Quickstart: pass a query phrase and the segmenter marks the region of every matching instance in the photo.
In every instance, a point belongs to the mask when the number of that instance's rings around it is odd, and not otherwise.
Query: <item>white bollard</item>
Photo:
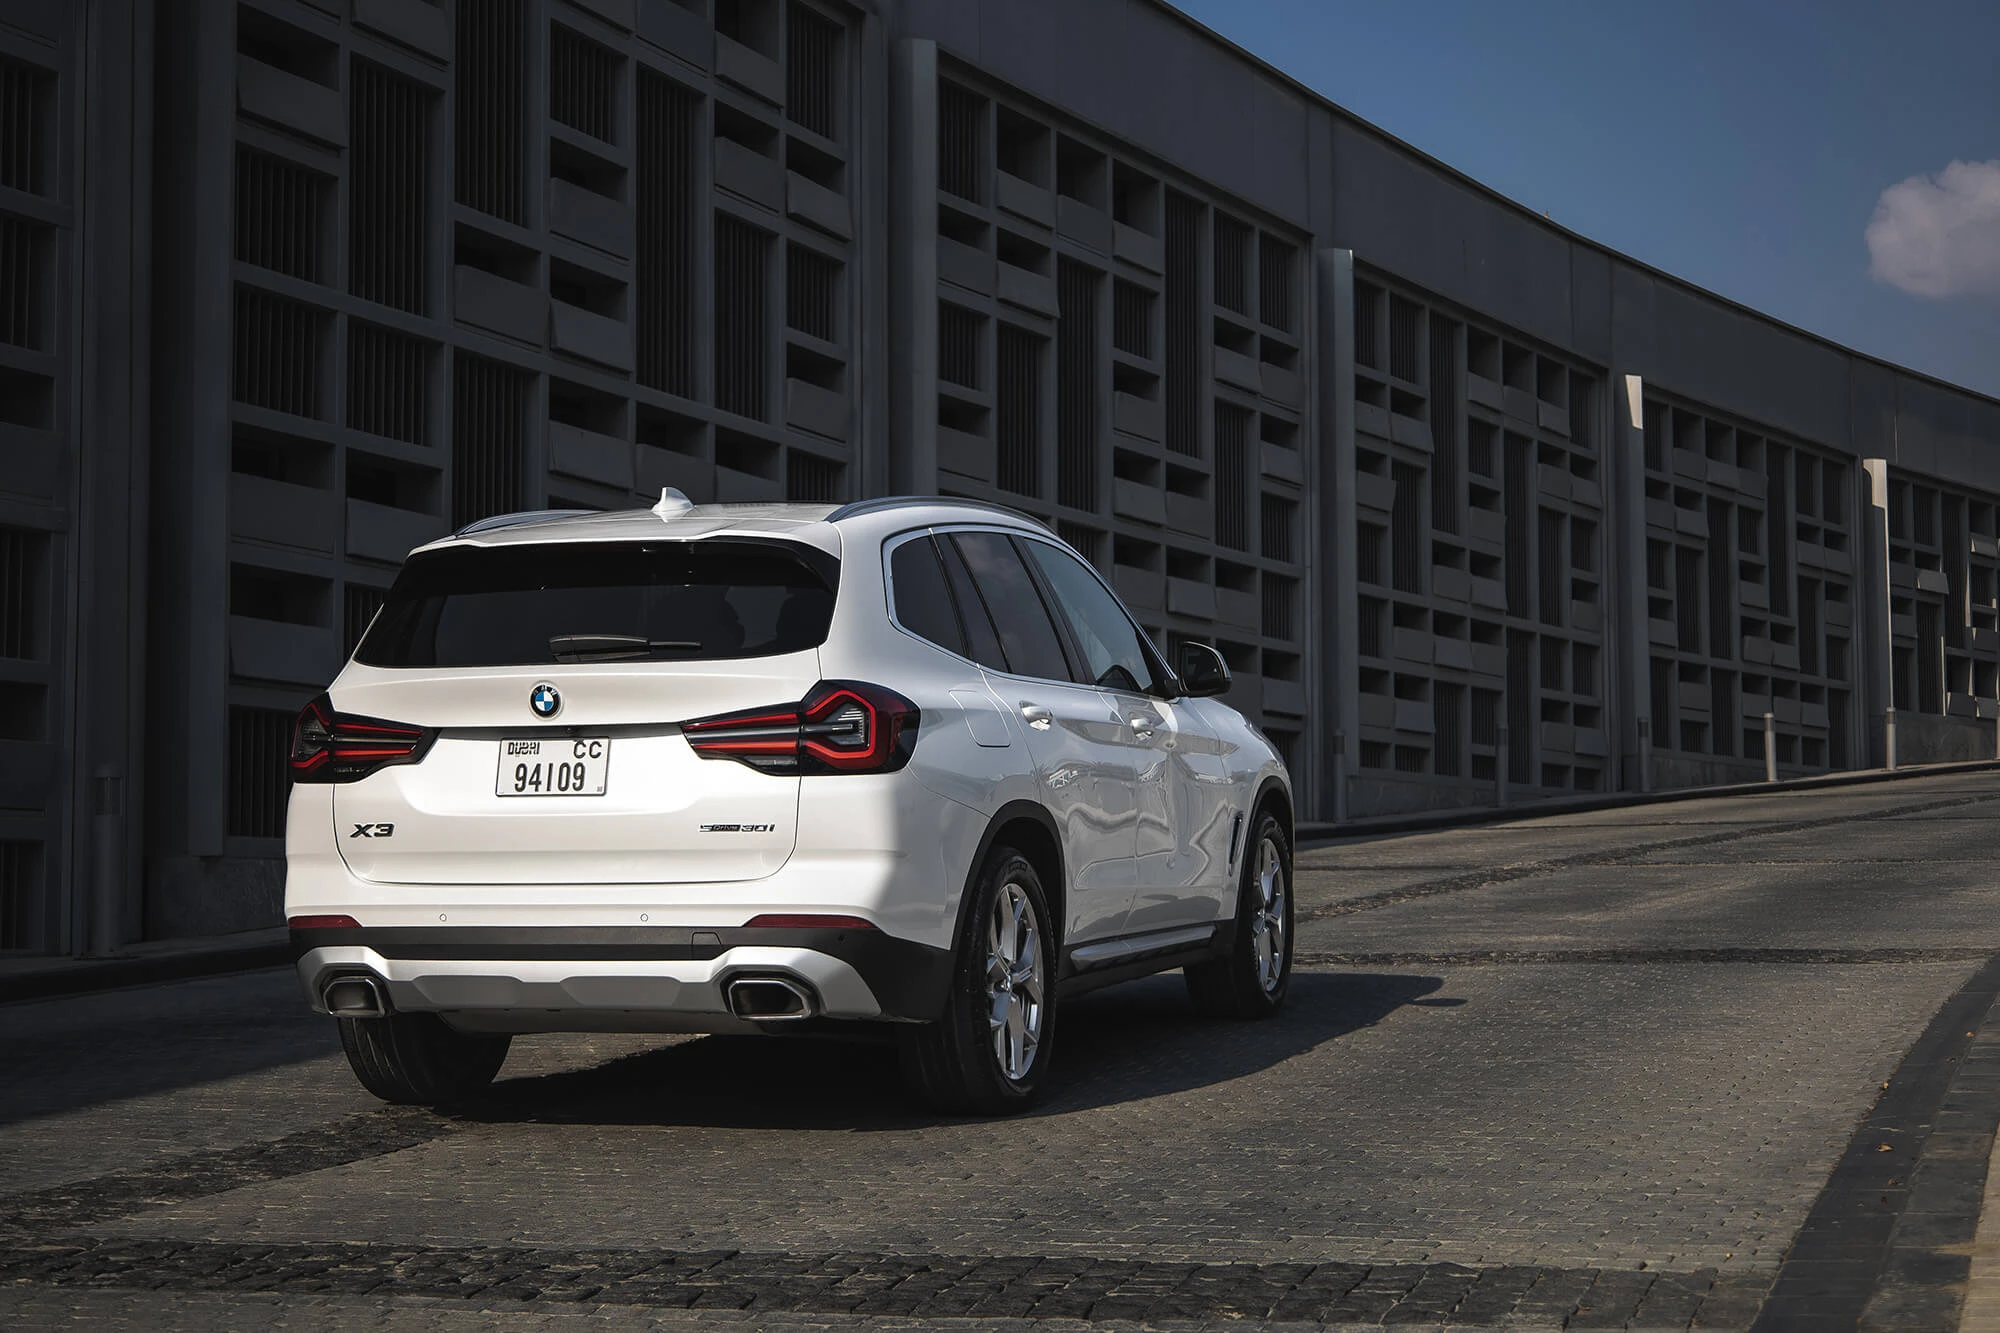
[[[1764,740],[1765,780],[1774,783],[1777,778],[1776,739],[1774,725],[1774,714],[1768,711],[1763,714]]]

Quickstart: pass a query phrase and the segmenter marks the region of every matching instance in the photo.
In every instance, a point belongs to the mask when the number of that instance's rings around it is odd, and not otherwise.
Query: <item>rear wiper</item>
[[[647,657],[656,652],[671,651],[697,651],[703,646],[699,641],[650,639],[640,636],[617,634],[563,634],[549,637],[548,646],[557,661],[573,663],[621,660]]]

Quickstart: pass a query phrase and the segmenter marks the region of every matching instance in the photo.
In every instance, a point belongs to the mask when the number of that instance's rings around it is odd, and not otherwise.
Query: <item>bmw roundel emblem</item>
[[[532,688],[530,696],[530,706],[535,715],[544,719],[554,718],[560,711],[562,706],[562,696],[554,684],[547,682],[540,682]]]

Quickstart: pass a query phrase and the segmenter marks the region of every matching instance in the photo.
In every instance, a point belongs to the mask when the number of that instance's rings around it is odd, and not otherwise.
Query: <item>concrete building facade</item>
[[[1320,819],[1762,777],[1770,755],[1783,775],[1885,764],[1891,726],[1900,760],[1992,756],[2000,693],[2000,404],[1788,328],[1562,230],[1319,99],[1153,0],[83,0],[70,5],[0,4],[0,951],[73,953],[278,924],[289,719],[338,670],[409,548],[492,511],[628,505],[672,484],[698,499],[841,500],[901,490],[994,499],[1040,516],[1097,563],[1157,638],[1216,642],[1236,673],[1234,699],[1288,754],[1307,816]]]

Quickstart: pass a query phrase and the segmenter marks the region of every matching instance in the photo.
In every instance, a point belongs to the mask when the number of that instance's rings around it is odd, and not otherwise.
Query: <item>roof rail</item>
[[[496,515],[469,523],[450,534],[452,539],[479,533],[597,512],[586,509],[548,509]]]
[[[935,496],[892,496],[849,502],[828,514],[825,521],[836,522],[851,517],[893,509],[937,505],[949,505],[991,511],[1050,530],[1049,523],[1031,514],[1002,504],[966,498]]]

